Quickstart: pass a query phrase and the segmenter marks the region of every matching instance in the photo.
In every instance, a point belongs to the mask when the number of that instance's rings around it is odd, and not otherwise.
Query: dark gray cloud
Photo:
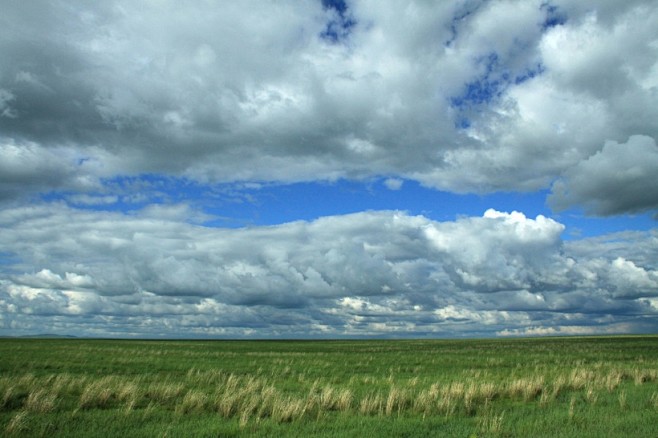
[[[0,277],[1,328],[4,332],[49,331],[48,318],[58,320],[57,330],[65,330],[79,320],[90,321],[78,328],[93,333],[115,334],[111,320],[130,322],[131,334],[152,335],[151,321],[169,334],[266,335],[303,333],[320,336],[363,335],[400,333],[471,334],[542,327],[577,326],[606,317],[600,328],[603,332],[623,320],[631,324],[658,312],[658,274],[653,257],[658,250],[656,235],[634,236],[644,242],[635,252],[602,250],[606,242],[588,241],[565,245],[560,236],[564,226],[541,216],[531,220],[520,213],[502,213],[490,210],[481,217],[462,218],[451,222],[436,222],[420,216],[384,211],[322,218],[315,221],[234,230],[207,228],[185,223],[180,209],[170,220],[160,213],[132,215],[75,210],[61,205],[7,209],[0,213],[2,228],[0,243],[7,255]],[[134,321],[141,316],[147,319],[142,325]],[[626,238],[624,248],[635,242]]]
[[[547,200],[555,210],[562,210],[581,205],[587,213],[606,216],[629,212],[634,213],[648,211],[658,211],[658,186],[655,181],[658,168],[658,146],[653,138],[645,136],[633,136],[625,143],[608,142],[603,149],[565,172],[564,177],[553,184],[552,193]]]

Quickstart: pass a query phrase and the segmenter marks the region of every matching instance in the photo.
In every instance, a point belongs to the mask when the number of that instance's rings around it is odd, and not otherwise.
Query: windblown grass
[[[633,436],[654,436],[654,426],[648,419],[658,416],[658,337],[619,338],[597,338],[467,341],[183,342],[96,341],[86,340],[0,340],[0,435],[28,436],[180,435],[238,434],[249,435],[335,435],[364,433],[382,436],[399,434],[423,436],[432,431],[445,436],[503,436],[530,435],[593,436],[633,430]]]

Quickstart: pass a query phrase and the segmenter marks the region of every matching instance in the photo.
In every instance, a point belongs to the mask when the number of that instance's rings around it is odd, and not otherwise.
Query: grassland
[[[495,340],[333,341],[143,341],[55,339],[0,339],[0,436],[125,436],[340,436],[581,437],[621,436],[658,437],[658,336]]]

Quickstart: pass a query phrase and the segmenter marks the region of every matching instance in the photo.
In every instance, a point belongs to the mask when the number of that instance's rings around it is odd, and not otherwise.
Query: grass
[[[658,337],[654,336],[494,340],[334,341],[143,341],[48,339],[0,339],[0,436],[393,436],[454,436],[477,437],[550,436],[570,437],[595,436],[655,436],[655,420],[658,415]]]

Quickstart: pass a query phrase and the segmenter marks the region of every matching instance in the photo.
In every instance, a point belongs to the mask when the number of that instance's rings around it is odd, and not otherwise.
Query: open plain
[[[0,435],[11,436],[342,436],[422,436],[501,437],[532,436],[575,437],[625,436],[648,437],[658,434],[658,336],[461,340],[206,341],[153,341],[65,339],[0,339]]]

